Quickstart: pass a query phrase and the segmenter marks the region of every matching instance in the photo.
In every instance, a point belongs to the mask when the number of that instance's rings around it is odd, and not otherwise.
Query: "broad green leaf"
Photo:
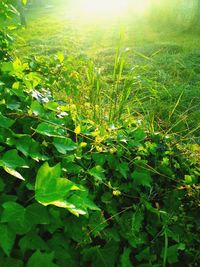
[[[98,165],[89,170],[89,174],[95,178],[96,180],[101,181],[104,179],[105,179],[104,171],[105,173],[105,170],[100,166]]]
[[[69,180],[65,178],[60,178],[61,168],[60,163],[53,167],[49,167],[48,163],[44,163],[40,168],[37,175],[36,179],[35,192],[35,197],[37,201],[46,206],[49,205],[54,205],[60,207],[66,208],[72,213],[77,216],[87,214],[87,209],[96,210],[100,210],[88,197],[87,191],[83,188],[78,186]],[[69,194],[70,191],[74,191],[73,194]]]
[[[43,122],[41,123],[40,123],[37,127],[35,131],[40,134],[47,136],[51,136],[56,137],[63,136],[64,132],[63,129],[60,128],[60,126],[54,125],[44,122]]]
[[[58,103],[53,101],[50,101],[44,104],[45,109],[51,110],[57,112],[58,110],[59,104]]]
[[[17,150],[13,149],[14,150],[10,150],[5,153],[4,154],[1,160],[1,161],[0,165],[4,167],[6,167],[10,169],[21,168],[28,168],[28,166],[26,164],[25,160],[21,157],[19,156]]]
[[[145,172],[139,171],[134,171],[131,176],[132,176],[133,179],[136,184],[145,186],[150,187],[151,185],[152,180],[150,175],[149,173],[144,171]]]
[[[48,253],[43,253],[38,250],[29,258],[27,265],[27,267],[48,267],[46,266],[51,267],[59,267],[59,266],[53,263],[54,256],[54,252]]]
[[[7,139],[12,136],[12,132],[13,133],[10,129],[2,128],[0,126],[0,142],[2,143],[6,143]]]
[[[66,243],[66,235],[57,232],[53,234],[52,239],[48,240],[48,244],[51,250],[55,252],[55,256],[57,265],[61,267],[65,267],[66,263],[67,261],[67,265],[66,267],[76,267],[77,265],[77,260],[76,253],[72,245],[71,247],[67,241]],[[70,234],[76,234],[76,233],[80,234],[79,237],[79,242],[83,240],[81,237],[84,238],[83,235],[85,232],[82,231],[80,223],[77,223],[81,220],[77,221],[74,221],[76,218],[73,217],[71,221],[69,223],[69,219],[68,217],[68,222],[70,226]],[[67,231],[67,235],[69,236],[69,234]]]
[[[83,171],[83,168],[80,166],[76,164],[69,162],[64,162],[63,164],[64,168],[62,169],[68,173],[74,174],[78,174],[82,172],[80,171]]]
[[[8,224],[12,230],[16,232],[14,233],[22,234],[27,233],[30,229],[30,225],[28,221],[26,220],[25,213],[26,211],[24,207],[15,202],[9,201],[10,202],[6,202],[2,205],[4,209],[1,218],[1,222],[5,223],[9,223]]]
[[[9,257],[10,254],[14,244],[15,238],[15,233],[11,230],[13,229],[10,229],[8,225],[4,224],[1,224],[0,222],[0,245],[3,250],[8,257]]]
[[[16,99],[9,99],[11,100],[7,101],[6,106],[8,109],[13,110],[18,110],[20,106],[21,105],[19,101],[16,101]]]
[[[29,90],[31,90],[36,87],[36,86],[40,84],[41,80],[41,78],[38,73],[34,72],[31,72],[26,75],[26,79],[24,79],[24,82]],[[26,63],[22,65],[24,69],[27,68]]]
[[[62,154],[66,154],[68,150],[69,151],[72,151],[77,149],[77,144],[74,142],[69,138],[54,138],[54,139],[53,143],[57,150]]]
[[[77,216],[82,215],[86,215],[87,213],[87,209],[94,210],[101,210],[88,198],[88,194],[87,191],[76,191],[78,192],[74,192],[74,194],[70,197],[67,199],[68,203],[75,206],[73,208],[69,209],[71,213],[72,213]]]
[[[103,152],[102,154],[98,153],[93,153],[92,156],[93,160],[95,161],[97,165],[103,166],[104,162],[105,164],[106,158],[106,156]]]
[[[28,250],[35,250],[39,249],[44,250],[48,250],[48,247],[46,243],[37,233],[35,229],[33,230],[25,235],[25,236],[20,239],[19,244],[20,250],[23,254],[24,253]]]
[[[23,86],[21,84],[21,87],[19,82],[15,82],[12,86],[12,93],[20,98],[25,97],[25,95],[23,90]]]
[[[36,179],[35,190],[35,196],[36,200],[44,205],[50,205],[50,204],[61,207],[66,208],[70,208],[70,206],[67,202],[66,199],[69,192],[73,190],[80,190],[79,187],[69,180],[65,178],[60,178],[61,170],[61,168],[60,163],[53,167],[50,167],[46,161],[40,168],[38,171]]]
[[[46,156],[41,154],[40,151],[40,144],[38,143],[33,139],[29,136],[24,136],[17,140],[16,141],[16,146],[18,150],[22,152],[25,156],[29,156],[35,160],[37,161],[42,160],[46,160],[49,158]]]
[[[10,119],[4,116],[0,113],[0,127],[6,128],[7,129],[13,125],[15,121],[15,120]]]
[[[1,66],[2,73],[3,72],[12,72],[13,70],[13,66],[12,62],[3,62]]]
[[[45,113],[45,111],[42,105],[37,101],[32,101],[31,106],[31,111],[32,111],[34,115],[39,116],[43,116]]]
[[[29,221],[31,225],[44,224],[48,224],[49,222],[49,215],[47,211],[47,208],[39,204],[35,203],[33,204],[32,204],[27,207],[26,208],[26,214],[25,214],[27,221]]]
[[[169,264],[173,264],[179,262],[178,255],[179,257],[178,252],[180,250],[185,250],[185,244],[181,243],[179,244],[173,245],[168,248],[167,256],[168,254],[167,259]]]

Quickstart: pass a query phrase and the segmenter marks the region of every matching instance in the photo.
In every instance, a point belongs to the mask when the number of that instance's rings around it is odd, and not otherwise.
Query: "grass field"
[[[135,15],[119,16],[115,18],[103,17],[96,19],[63,7],[63,5],[48,6],[28,10],[27,15],[28,28],[17,31],[14,56],[26,57],[31,56],[50,58],[55,57],[59,51],[65,56],[65,68],[70,61],[70,70],[79,76],[77,87],[79,91],[76,100],[80,105],[84,102],[89,102],[98,107],[100,122],[109,116],[109,121],[120,120],[133,115],[146,122],[153,131],[161,130],[167,133],[176,133],[187,138],[192,136],[199,140],[200,96],[200,37],[197,32],[185,31],[173,28],[155,25],[148,20]],[[57,99],[64,99],[67,92],[58,86],[56,95]]]

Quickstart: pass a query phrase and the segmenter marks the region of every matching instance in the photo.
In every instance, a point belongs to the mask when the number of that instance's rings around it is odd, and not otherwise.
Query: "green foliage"
[[[54,267],[99,266],[176,266],[196,266],[200,260],[199,251],[199,219],[198,215],[199,201],[199,146],[178,140],[176,136],[150,132],[133,117],[128,118],[119,128],[114,125],[99,125],[86,116],[80,115],[78,108],[74,103],[59,103],[42,89],[42,80],[48,89],[50,81],[45,73],[33,70],[33,64],[16,59],[12,62],[1,62],[0,105],[0,166],[1,170],[0,185],[0,262],[1,266],[36,267],[50,266]],[[63,56],[59,53],[53,67],[63,63]]]
[[[70,266],[84,266],[88,265],[95,266],[138,266],[145,264],[149,266],[160,265],[165,261],[172,266],[180,261],[180,257],[189,264],[194,258],[194,265],[198,260],[198,253],[195,248],[199,245],[197,234],[199,225],[197,217],[199,170],[197,152],[198,147],[179,144],[174,137],[166,137],[161,134],[151,134],[131,120],[127,122],[119,129],[113,126],[101,128],[92,121],[85,118],[80,117],[74,106],[58,105],[51,100],[42,101],[44,96],[40,92],[40,99],[35,98],[40,89],[34,89],[32,97],[24,82],[27,70],[22,68],[16,70],[19,86],[15,88],[12,83],[1,88],[1,99],[5,99],[0,106],[1,118],[0,131],[1,139],[1,168],[5,170],[1,175],[0,190],[4,192],[0,198],[1,206],[1,216],[0,229],[2,238],[0,242],[1,250],[1,259],[5,262],[11,261],[22,266],[22,262],[28,266],[43,266],[47,263],[51,266],[65,266],[67,260]],[[13,67],[4,72],[4,80],[11,80],[16,74]],[[10,109],[10,105],[14,100],[19,104]],[[12,80],[15,85],[17,80]]]

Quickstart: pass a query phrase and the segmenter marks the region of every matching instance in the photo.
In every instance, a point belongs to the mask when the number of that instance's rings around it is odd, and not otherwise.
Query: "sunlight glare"
[[[133,7],[135,8],[136,12],[141,13],[145,12],[150,6],[150,1],[152,0],[137,0],[133,1]]]
[[[71,1],[72,15],[73,13],[75,17],[80,17],[84,18],[84,21],[92,20],[96,21],[100,21],[106,19],[107,21],[107,19],[111,20],[117,18],[126,18],[126,16],[131,14],[134,15],[142,15],[147,11],[150,6],[150,4],[151,0],[73,0],[75,1]]]
[[[82,8],[83,12],[87,13],[94,16],[100,16],[98,15],[105,16],[113,16],[122,14],[128,7],[128,0],[85,0],[83,1],[82,2]]]

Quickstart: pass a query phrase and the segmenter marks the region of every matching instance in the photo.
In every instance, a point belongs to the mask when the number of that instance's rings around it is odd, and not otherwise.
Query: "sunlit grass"
[[[111,16],[105,22],[96,15],[92,17],[92,21],[84,18],[77,5],[72,0],[70,9],[63,9],[67,1],[61,1],[62,5],[56,5],[50,10],[41,9],[31,12],[27,16],[28,28],[20,32],[20,38],[16,45],[15,55],[26,56],[31,55],[50,57],[55,57],[58,51],[64,54],[66,61],[70,58],[73,63],[73,69],[78,70],[80,81],[78,87],[79,95],[74,96],[79,106],[86,102],[92,102],[93,106],[99,108],[95,112],[96,119],[104,120],[107,114],[110,120],[117,120],[120,116],[123,118],[130,115],[142,116],[148,121],[149,125],[155,123],[159,129],[170,129],[177,132],[190,129],[197,124],[196,118],[199,114],[199,81],[198,63],[199,35],[178,33],[174,28],[166,28],[162,31],[154,28],[154,23],[147,23],[144,19],[138,20],[133,16],[123,16],[120,22],[111,23]],[[144,7],[141,1],[137,1],[138,9],[144,10],[149,7],[146,0]],[[119,35],[122,27],[124,35],[119,45]],[[92,6],[86,8],[85,14],[92,13]],[[57,94],[58,99],[63,98],[61,89]]]

